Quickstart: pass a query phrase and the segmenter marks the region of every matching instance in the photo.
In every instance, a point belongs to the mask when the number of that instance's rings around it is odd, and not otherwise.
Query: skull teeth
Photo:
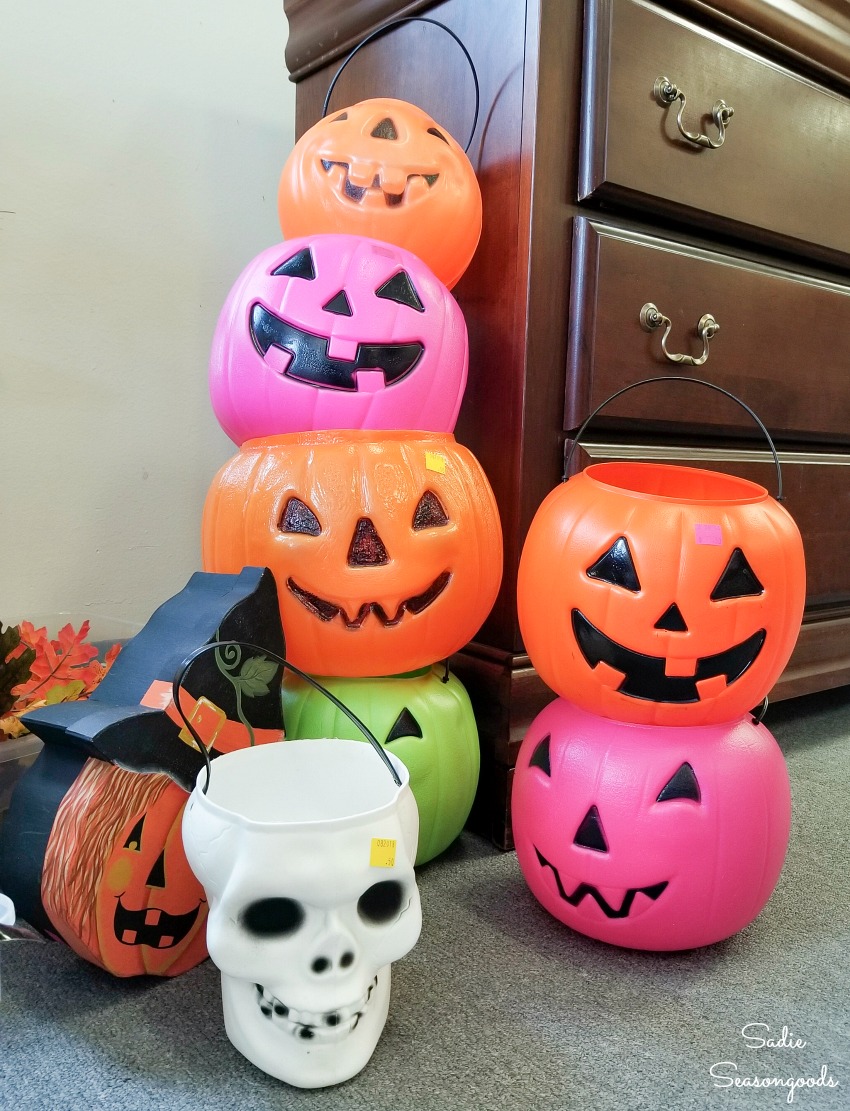
[[[255,985],[258,1005],[263,1015],[286,1033],[301,1040],[319,1039],[323,1042],[341,1040],[355,1029],[368,1006],[373,992],[378,983],[376,975],[365,993],[355,1003],[325,1012],[317,1012],[290,1008],[260,984]]]

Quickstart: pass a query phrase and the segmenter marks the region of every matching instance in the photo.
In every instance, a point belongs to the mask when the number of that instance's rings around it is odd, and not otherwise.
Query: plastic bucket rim
[[[356,802],[352,799],[352,811],[333,817],[270,820],[251,817],[211,798],[216,772],[223,773],[222,761],[233,763],[235,759],[244,763],[250,753],[270,751],[297,745],[353,746],[367,757],[363,764],[373,764],[379,775],[386,776],[387,772],[375,758],[368,745],[339,738],[313,738],[288,740],[236,750],[223,754],[212,761],[212,771],[209,790],[204,791],[207,773],[205,767],[200,769],[187,805],[187,813],[191,806],[198,805],[221,821],[252,831],[279,834],[283,832],[314,831],[320,828],[339,829],[379,820],[396,812],[403,793],[410,790],[408,769],[400,759],[390,752],[386,753],[402,781],[400,786],[391,781],[390,793],[386,801],[368,809],[354,809]],[[355,759],[364,759],[358,754]]]
[[[373,443],[378,446],[390,443],[417,442],[433,446],[443,444],[455,446],[456,440],[452,432],[439,432],[416,429],[325,429],[267,435],[246,439],[241,446],[241,451],[266,450],[299,446],[314,447],[329,445],[357,445]]]
[[[754,481],[724,472],[675,464],[632,461],[605,461],[587,466],[580,474],[600,485],[624,495],[643,499],[694,505],[739,505],[754,504],[767,500],[774,500],[767,489]],[[658,472],[674,473],[679,477],[707,476],[728,492],[715,497],[689,496],[683,493],[664,494],[613,481],[605,477],[619,471],[638,473]],[[740,492],[739,497],[734,494],[736,487]]]

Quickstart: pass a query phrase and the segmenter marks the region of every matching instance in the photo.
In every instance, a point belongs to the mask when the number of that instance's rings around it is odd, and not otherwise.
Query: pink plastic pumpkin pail
[[[791,812],[790,786],[783,756],[771,733],[749,716],[725,724],[688,727],[662,727],[623,723],[593,715],[557,698],[535,718],[522,744],[514,773],[512,801],[513,829],[520,868],[533,894],[557,919],[586,936],[624,947],[648,950],[681,950],[715,943],[743,929],[761,912],[775,888],[787,850]]]
[[[289,240],[262,252],[244,270],[226,298],[214,335],[209,369],[210,401],[223,430],[238,444],[262,436],[337,429],[453,431],[466,384],[468,361],[467,329],[460,309],[450,292],[417,256],[402,248],[360,236],[329,234]]]

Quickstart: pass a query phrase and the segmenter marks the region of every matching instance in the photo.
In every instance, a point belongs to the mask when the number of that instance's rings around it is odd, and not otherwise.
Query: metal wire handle
[[[332,79],[323,103],[321,118],[327,115],[332,94],[338,80],[346,66],[356,54],[360,50],[372,40],[400,24],[413,21],[429,23],[441,28],[455,40],[463,52],[469,65],[473,79],[475,94],[475,104],[472,127],[468,141],[464,149],[467,154],[476,130],[480,108],[480,89],[477,71],[469,51],[458,35],[444,24],[432,18],[412,16],[393,20],[367,35],[344,59]]]
[[[637,387],[658,382],[684,382],[702,385],[723,395],[738,404],[756,423],[766,439],[772,454],[777,474],[777,491],[776,500],[780,503],[783,499],[783,487],[780,460],[773,440],[764,424],[752,408],[735,395],[723,388],[709,381],[685,376],[659,376],[631,383],[608,397],[594,409],[581,425],[573,438],[565,459],[563,482],[568,480],[573,455],[582,435],[589,424],[603,408],[624,394]]]
[[[210,651],[233,646],[253,651],[275,661],[286,670],[287,668],[325,696],[354,723],[377,752],[388,769],[398,787],[402,786],[401,778],[378,740],[365,724],[340,700],[316,680],[283,657],[261,646],[249,642],[237,640],[223,640],[208,643],[193,651],[181,664],[174,678],[172,686],[172,697],[177,712],[200,750],[205,763],[206,779],[202,791],[205,795],[209,788],[212,762],[206,745],[184,713],[179,698],[183,682],[190,667],[197,658]]]

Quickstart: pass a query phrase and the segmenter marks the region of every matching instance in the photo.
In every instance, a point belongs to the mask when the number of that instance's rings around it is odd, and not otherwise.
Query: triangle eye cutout
[[[390,300],[413,309],[418,312],[424,313],[425,309],[417,293],[410,277],[405,271],[401,270],[381,285],[375,292],[378,298]]]
[[[389,140],[398,140],[399,136],[393,121],[388,117],[384,117],[375,127],[370,133],[371,137]]]
[[[330,122],[340,122],[348,120],[349,116],[347,111],[344,111],[332,119]]]
[[[591,849],[595,851],[607,853],[609,851],[602,827],[598,808],[594,805],[590,809],[583,820],[574,838],[574,844]]]
[[[446,526],[449,522],[449,518],[437,496],[431,490],[426,490],[422,496],[415,510],[412,524],[413,530]]]
[[[529,767],[535,767],[539,769],[551,778],[550,749],[551,735],[547,734],[540,740],[536,746],[529,762]]]
[[[695,774],[691,765],[685,761],[671,778],[656,798],[658,802],[669,801],[675,799],[687,799],[697,802],[701,802],[701,792]]]
[[[399,714],[386,739],[385,743],[389,744],[404,737],[414,737],[423,738],[423,733],[421,727],[409,709],[406,706]]]
[[[632,592],[639,592],[641,588],[628,543],[625,537],[621,536],[614,543],[586,572],[588,576],[626,589]]]
[[[315,266],[311,250],[307,247],[299,251],[272,271],[272,276],[283,276],[308,280],[314,280],[316,276]]]
[[[332,314],[350,317],[353,316],[353,311],[347,296],[344,290],[340,290],[337,294],[322,306],[323,310]]]
[[[291,497],[287,502],[281,515],[278,525],[279,530],[283,532],[305,534],[312,536],[319,536],[322,531],[320,523],[314,512],[302,501],[296,497]]]
[[[724,571],[710,595],[712,601],[734,598],[760,595],[764,593],[764,588],[756,576],[740,548],[735,548]]]
[[[141,851],[141,841],[145,818],[144,813],[136,823],[130,833],[123,847],[137,852]]]

